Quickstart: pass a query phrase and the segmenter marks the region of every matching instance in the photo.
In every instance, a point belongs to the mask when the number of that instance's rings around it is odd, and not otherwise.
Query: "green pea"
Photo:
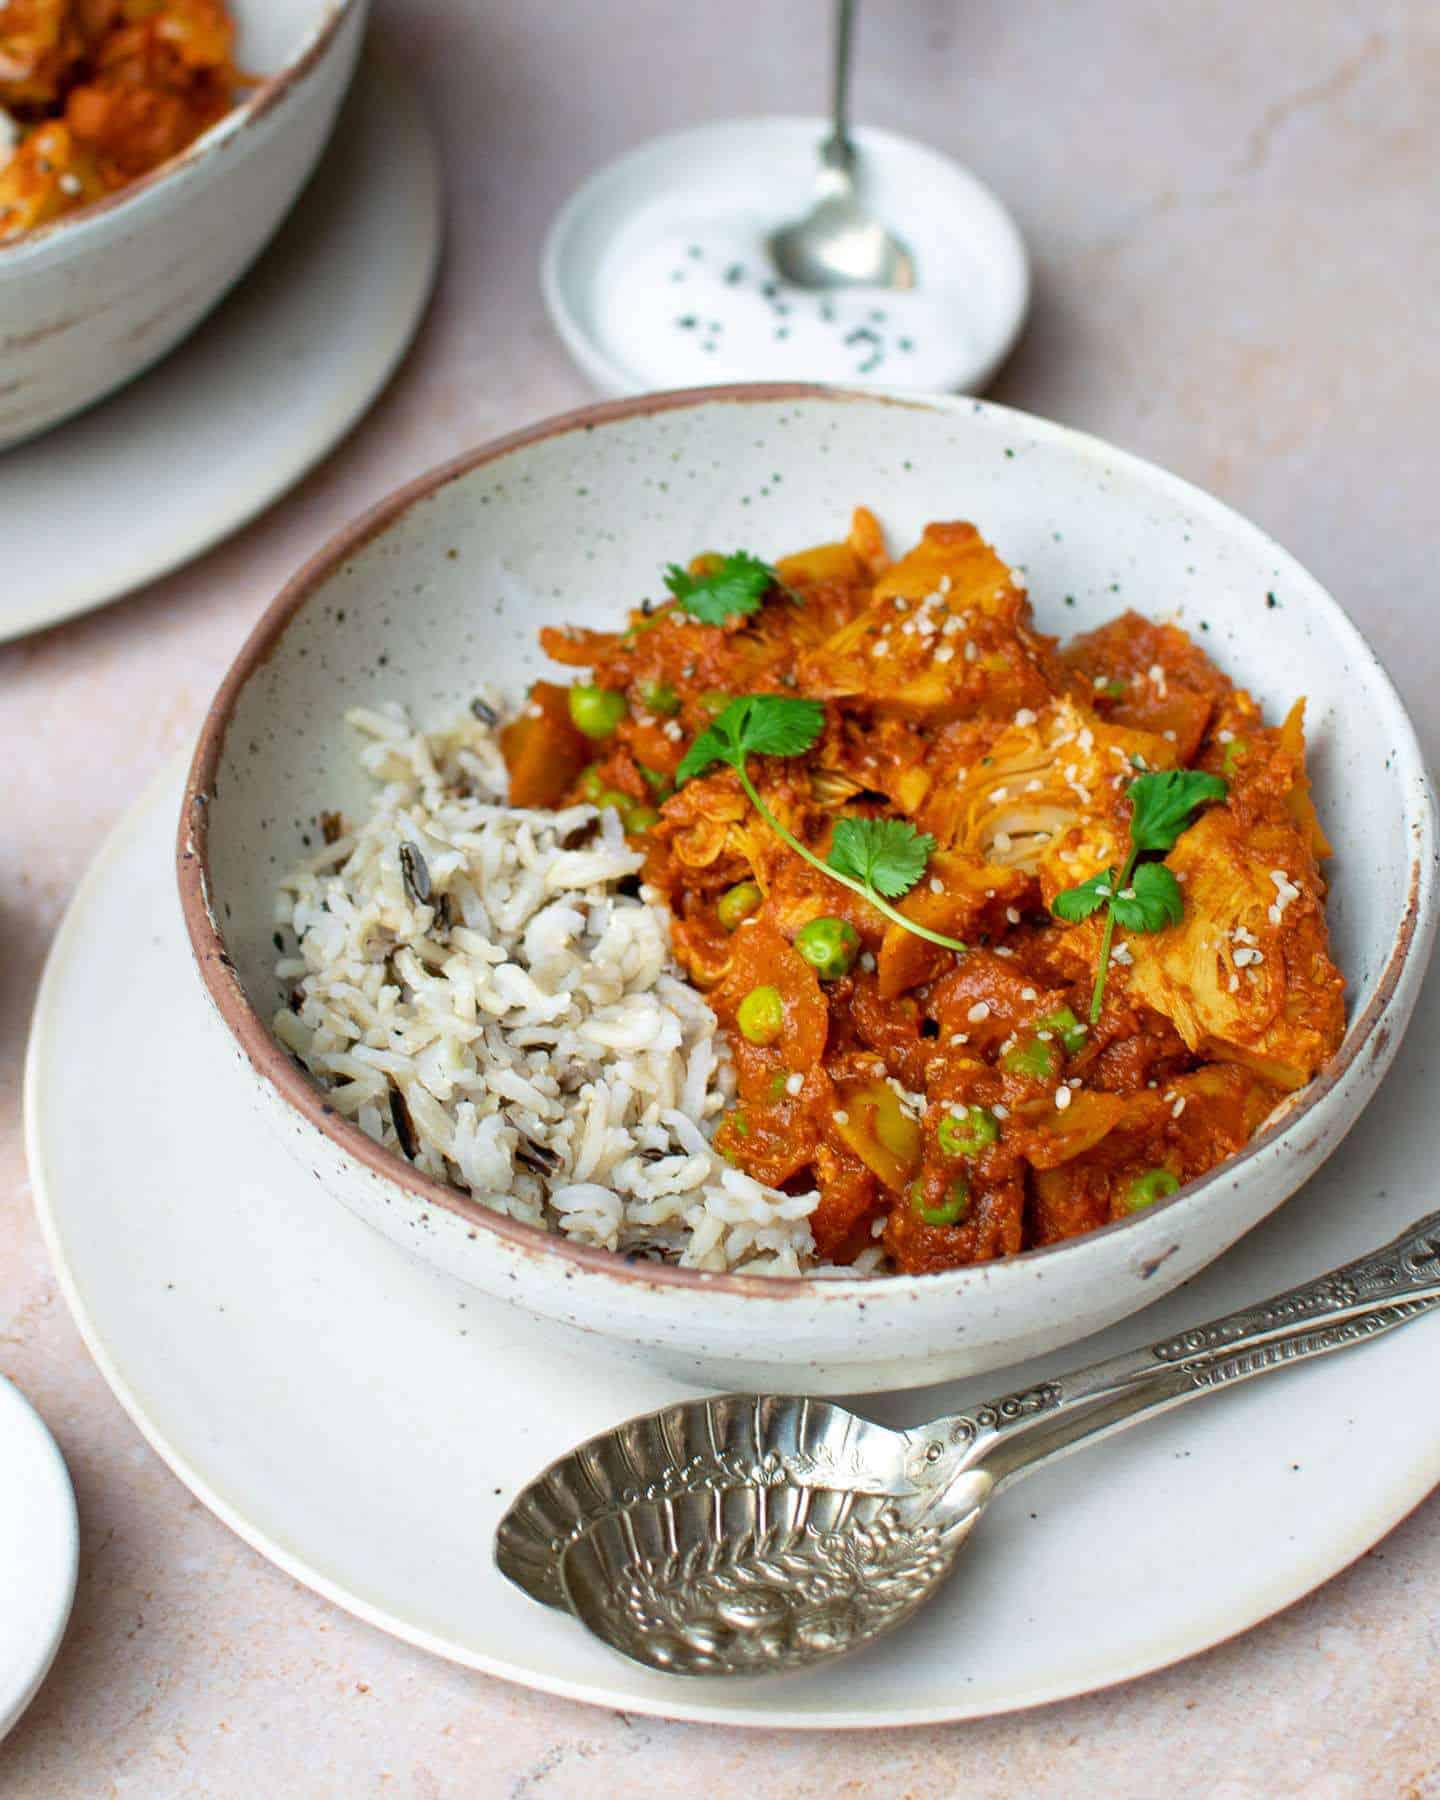
[[[639,834],[650,830],[660,822],[661,815],[658,810],[651,806],[632,802],[622,810],[622,821],[625,831],[630,834]]]
[[[581,683],[568,689],[568,707],[571,719],[583,734],[595,740],[610,737],[627,712],[624,695],[618,691]]]
[[[1122,1196],[1122,1204],[1127,1211],[1138,1211],[1177,1191],[1181,1184],[1177,1176],[1167,1168],[1157,1167],[1145,1171],[1131,1182]]]
[[[722,927],[727,931],[733,932],[745,918],[757,911],[763,901],[763,894],[758,884],[752,881],[746,881],[733,886],[722,895],[717,903],[717,914]]]
[[[859,934],[853,926],[843,919],[826,916],[811,920],[801,929],[794,940],[796,949],[816,970],[822,980],[835,980],[847,974],[858,955],[860,944]]]
[[[1067,1055],[1075,1055],[1083,1048],[1089,1029],[1079,1021],[1071,1008],[1065,1005],[1034,1021],[1037,1029],[1051,1031],[1061,1042]]]
[[[1101,692],[1107,697],[1113,699],[1123,699],[1128,691],[1128,684],[1121,678],[1111,678],[1104,683]]]
[[[643,706],[649,711],[664,717],[671,717],[680,711],[680,700],[674,687],[669,682],[656,682],[645,683],[639,692]]]
[[[910,1185],[909,1198],[912,1208],[925,1224],[939,1226],[953,1225],[961,1222],[969,1215],[971,1200],[969,1184],[962,1178],[957,1178],[950,1186],[943,1202],[937,1206],[925,1205],[923,1181],[917,1179]]]
[[[1055,1073],[1056,1057],[1051,1045],[1038,1039],[1031,1039],[1026,1044],[1014,1046],[1001,1057],[1001,1066],[1008,1072],[1027,1076],[1036,1080],[1046,1080]]]
[[[968,1105],[961,1114],[947,1114],[937,1129],[937,1142],[944,1155],[972,1157],[998,1140],[1000,1133],[999,1123],[989,1110],[978,1105]]]
[[[630,795],[607,784],[601,775],[599,764],[592,764],[583,771],[580,780],[581,791],[587,801],[598,808],[612,808],[620,813],[623,819],[628,810],[636,804]]]
[[[784,1021],[784,1001],[778,989],[769,985],[762,985],[752,990],[742,999],[737,1010],[737,1023],[742,1034],[749,1042],[759,1045],[770,1045],[777,1041],[783,1031]]]

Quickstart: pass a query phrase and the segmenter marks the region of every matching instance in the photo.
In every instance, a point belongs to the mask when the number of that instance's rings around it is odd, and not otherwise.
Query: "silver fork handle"
[[[1010,1480],[1085,1442],[1213,1388],[1344,1347],[1416,1317],[1440,1300],[1440,1213],[1431,1213],[1387,1245],[1296,1288],[1137,1350],[1104,1360],[913,1431],[915,1477],[947,1480],[983,1462],[998,1481]]]

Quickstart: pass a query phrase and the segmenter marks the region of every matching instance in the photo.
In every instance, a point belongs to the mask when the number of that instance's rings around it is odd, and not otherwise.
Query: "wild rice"
[[[299,945],[276,965],[291,998],[272,1021],[276,1036],[325,1087],[335,1109],[428,1174],[459,1187],[499,1212],[559,1231],[575,1241],[710,1269],[766,1273],[869,1273],[882,1262],[878,1246],[847,1270],[816,1268],[809,1222],[818,1194],[786,1195],[725,1164],[709,1140],[734,1091],[733,1070],[713,1012],[671,961],[668,910],[616,890],[634,882],[644,858],[628,846],[615,813],[584,805],[550,813],[505,806],[506,772],[491,728],[499,711],[484,699],[445,729],[417,734],[401,708],[357,709],[346,716],[361,739],[360,760],[377,786],[371,812],[300,863],[281,885],[275,920]]]

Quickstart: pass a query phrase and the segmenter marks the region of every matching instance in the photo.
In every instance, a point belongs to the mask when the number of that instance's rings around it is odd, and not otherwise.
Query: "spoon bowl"
[[[796,1397],[733,1395],[667,1407],[593,1438],[554,1464],[519,1495],[498,1528],[495,1552],[500,1571],[540,1602],[567,1610],[614,1651],[661,1673],[697,1676],[773,1674],[799,1670],[850,1652],[905,1621],[940,1586],[994,1494],[1060,1457],[1180,1404],[1311,1358],[1337,1352],[1440,1309],[1440,1212],[1380,1249],[1300,1287],[1169,1339],[903,1432],[869,1422],[836,1403]]]
[[[915,261],[906,246],[867,212],[858,199],[854,181],[855,151],[849,143],[832,137],[822,148],[821,196],[810,214],[773,234],[767,248],[781,276],[791,284],[808,290],[858,286],[906,290],[915,286]]]

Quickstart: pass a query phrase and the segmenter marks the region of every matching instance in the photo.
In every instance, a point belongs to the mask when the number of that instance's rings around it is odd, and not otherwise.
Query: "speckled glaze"
[[[352,73],[369,0],[232,0],[240,65],[263,79],[241,104],[179,157],[111,197],[0,247],[0,451],[89,405],[165,355],[211,309],[257,256],[279,226],[319,156]]]
[[[1436,856],[1433,798],[1410,723],[1385,673],[1337,604],[1280,548],[1221,504],[1148,464],[1065,428],[976,401],[757,387],[657,396],[599,406],[525,431],[431,473],[361,519],[302,570],[263,617],[216,698],[195,757],[179,827],[181,901],[200,973],[234,1049],[237,1074],[295,1153],[342,1202],[401,1246],[485,1292],[598,1334],[619,1351],[700,1384],[836,1393],[911,1386],[1001,1366],[1081,1338],[1144,1306],[1192,1276],[1295,1191],[1337,1145],[1388,1068],[1413,1005],[1434,932]],[[534,632],[546,620],[605,625],[654,584],[663,561],[701,546],[743,544],[768,555],[835,536],[860,501],[874,507],[898,546],[933,518],[971,517],[1027,577],[1041,628],[1068,635],[1131,605],[1182,623],[1274,713],[1306,693],[1317,799],[1336,848],[1330,914],[1337,958],[1350,984],[1350,1029],[1333,1067],[1288,1105],[1238,1158],[1138,1217],[1062,1245],[947,1275],[874,1281],[776,1281],[631,1264],[500,1217],[412,1170],[338,1117],[270,1036],[266,1022],[282,997],[272,972],[273,889],[325,809],[359,810],[366,797],[341,715],[348,706],[394,698],[427,723],[462,708],[480,678],[519,690],[543,667]]]

